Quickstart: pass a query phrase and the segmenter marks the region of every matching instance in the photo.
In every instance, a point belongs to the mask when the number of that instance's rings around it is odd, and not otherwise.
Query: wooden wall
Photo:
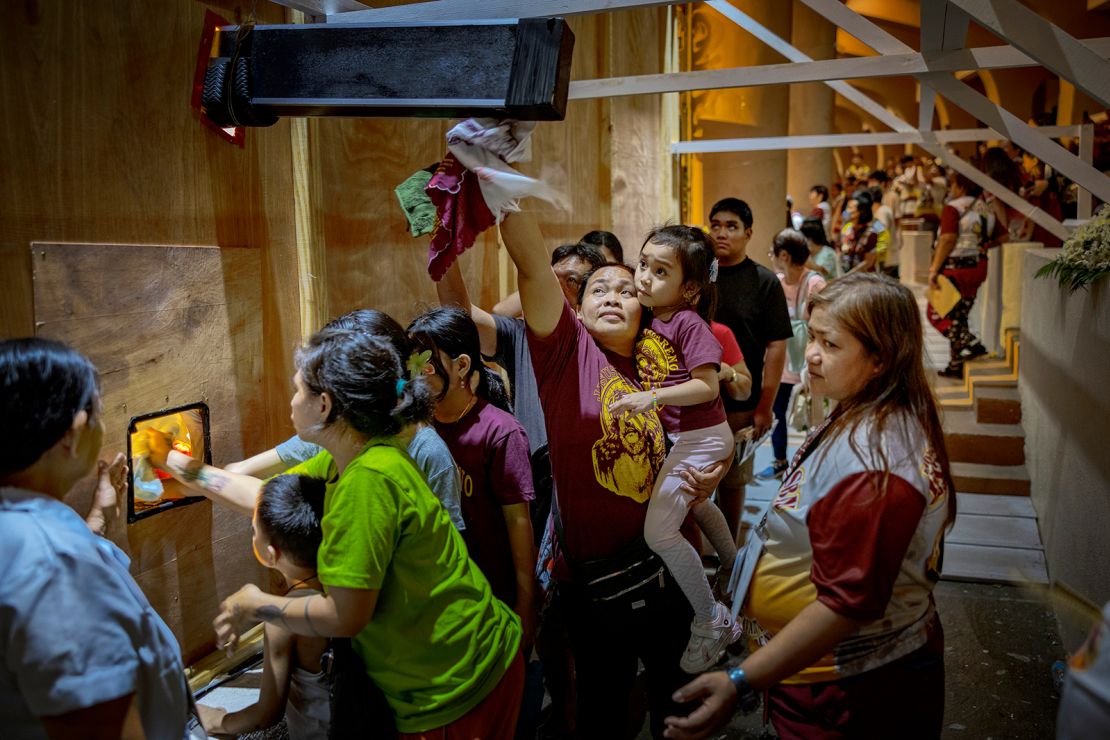
[[[392,190],[405,176],[441,158],[448,121],[321,119],[309,121],[306,163],[294,166],[290,121],[247,131],[245,148],[232,146],[201,125],[189,103],[200,33],[209,9],[236,23],[252,4],[233,0],[102,1],[32,0],[8,7],[0,36],[0,337],[44,334],[64,338],[93,357],[104,375],[106,456],[121,444],[129,417],[175,403],[209,398],[218,434],[212,449],[217,465],[266,449],[292,432],[288,416],[293,351],[301,337],[294,185],[309,178],[310,207],[297,212],[311,218],[325,267],[327,316],[371,305],[405,322],[434,301],[434,287],[426,273],[427,241],[409,237]],[[571,103],[566,122],[539,125],[532,160],[522,168],[550,179],[569,196],[569,210],[536,205],[550,248],[597,228],[618,228],[626,241],[650,227],[660,194],[655,170],[671,160],[645,143],[658,129],[658,98],[612,105],[608,100]],[[246,582],[269,583],[250,553],[248,520],[202,502],[121,529],[113,538],[133,556],[133,573],[180,640],[187,663],[212,649],[210,623],[220,598]],[[573,74],[579,78],[661,70],[665,11],[659,9],[572,18],[577,40]],[[491,232],[462,261],[474,298],[490,307],[502,293],[496,235]],[[167,247],[194,247],[190,258],[218,265],[207,288],[180,291],[171,272],[152,267]],[[178,373],[198,352],[166,358],[158,349],[207,335],[221,360]],[[50,245],[51,262],[39,286],[32,281],[32,245]],[[258,2],[259,22],[286,22],[285,11],[272,3]],[[150,331],[171,314],[178,318],[177,333],[152,339]],[[623,211],[635,216],[615,218],[610,204],[619,192]],[[205,290],[224,297],[201,309]],[[246,305],[258,314],[248,322],[243,312]],[[85,503],[79,492],[70,501],[79,508]],[[622,131],[632,138],[614,146]]]
[[[325,234],[329,313],[333,315],[370,304],[405,322],[435,302],[434,286],[426,272],[427,238],[413,240],[407,232],[392,189],[412,172],[438,161],[445,150],[444,135],[452,122],[384,119],[317,119],[309,128],[318,152],[321,195],[319,214]],[[569,208],[561,209],[534,201],[523,206],[536,213],[550,249],[600,228],[618,231],[621,239],[635,247],[646,230],[666,217],[659,206],[663,168],[670,168],[670,157],[659,141],[660,96],[633,99],[570,102],[565,122],[540,123],[534,135],[531,161],[520,164],[522,170],[547,180],[567,197]],[[569,18],[576,40],[571,77],[581,79],[662,71],[666,10],[657,8]],[[490,230],[460,261],[474,300],[489,309],[499,298],[497,236]],[[503,281],[511,292],[515,287],[511,274]]]
[[[244,149],[225,143],[200,125],[189,105],[194,66],[206,8],[234,20],[238,6],[182,0],[154,5],[137,0],[78,3],[57,0],[13,4],[0,28],[0,314],[2,336],[42,333],[63,337],[98,360],[105,389],[107,441],[118,450],[129,417],[175,402],[211,396],[216,421],[237,419],[214,444],[214,460],[224,463],[271,444],[289,432],[287,408],[292,349],[298,337],[293,227],[291,217],[291,174],[288,123],[248,133]],[[202,502],[122,529],[115,540],[131,554],[134,573],[180,640],[187,662],[207,652],[212,644],[210,623],[220,598],[246,582],[269,583],[250,553],[248,520]],[[154,270],[144,245],[192,245],[229,248],[222,262],[250,272],[226,276],[252,295],[260,315],[256,321],[229,321],[234,305],[216,323],[195,312],[192,319],[228,334],[212,339],[219,347],[235,347],[237,364],[258,372],[227,378],[225,365],[200,362],[191,377],[159,361],[117,385],[126,357],[105,355],[104,350],[148,339],[177,275]],[[32,299],[31,243],[72,243],[58,266],[75,272],[72,294],[86,317],[115,315],[112,321],[68,321],[63,328],[48,310],[60,293],[46,293],[37,316]],[[270,21],[281,21],[282,10],[261,2],[258,10]],[[130,311],[135,295],[150,295],[150,311]],[[254,252],[246,262],[231,257],[242,248]],[[164,394],[155,391],[159,374],[166,379]],[[98,259],[106,249],[115,250],[111,260]]]

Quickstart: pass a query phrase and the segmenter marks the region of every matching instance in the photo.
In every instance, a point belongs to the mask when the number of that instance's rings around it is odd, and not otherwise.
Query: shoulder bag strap
[[[794,318],[799,320],[803,319],[803,312],[800,307],[804,307],[808,299],[809,283],[812,278],[816,273],[811,270],[809,270],[803,275],[795,301],[795,314]]]

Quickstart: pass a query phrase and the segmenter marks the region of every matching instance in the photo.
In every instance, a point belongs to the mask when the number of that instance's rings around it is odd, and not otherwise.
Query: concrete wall
[[[1099,607],[1110,598],[1110,455],[1107,443],[1110,414],[1110,385],[1106,382],[1110,365],[1110,282],[1104,279],[1088,290],[1069,295],[1054,279],[1033,279],[1034,272],[1060,254],[1059,250],[1033,249],[1025,253],[1022,307],[1019,386],[1026,437],[1026,462],[1031,480],[1031,491],[1052,581]],[[1066,649],[1075,649],[1089,627],[1082,615],[1059,600],[1054,600]]]

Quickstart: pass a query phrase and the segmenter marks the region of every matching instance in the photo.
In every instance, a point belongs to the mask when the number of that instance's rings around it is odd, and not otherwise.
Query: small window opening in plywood
[[[195,403],[141,415],[131,419],[128,429],[128,455],[130,466],[128,481],[128,521],[133,522],[176,507],[204,500],[203,496],[190,495],[186,487],[168,474],[152,465],[149,458],[151,432],[155,432],[168,443],[171,449],[211,465],[210,427],[209,410],[205,403]]]

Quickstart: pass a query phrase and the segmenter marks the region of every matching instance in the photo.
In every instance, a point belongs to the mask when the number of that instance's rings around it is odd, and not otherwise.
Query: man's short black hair
[[[869,174],[868,178],[874,180],[880,183],[885,183],[889,181],[889,177],[885,170],[875,170]]]
[[[321,521],[323,514],[325,487],[325,480],[302,475],[290,474],[277,476],[265,483],[259,497],[257,512],[257,525],[262,527],[272,545],[288,555],[296,565],[307,568],[316,568],[317,552],[322,541]]]
[[[577,257],[589,263],[591,271],[605,264],[607,260],[597,247],[580,242],[578,243],[561,245],[552,252],[551,262],[552,266],[568,258]]]
[[[606,248],[611,252],[617,262],[624,262],[622,245],[616,235],[610,232],[602,230],[593,230],[584,235],[580,240],[580,243],[592,246],[599,249]]]
[[[915,156],[907,154],[902,156],[899,162],[904,165],[907,164],[913,164],[915,161]]]
[[[822,202],[827,201],[829,197],[829,190],[824,184],[818,184],[811,187],[811,192],[815,192],[818,193]]]
[[[737,215],[746,229],[752,228],[754,222],[752,212],[750,206],[744,201],[737,198],[729,197],[721,200],[714,204],[710,212],[709,217],[711,221],[719,212],[729,212]]]

